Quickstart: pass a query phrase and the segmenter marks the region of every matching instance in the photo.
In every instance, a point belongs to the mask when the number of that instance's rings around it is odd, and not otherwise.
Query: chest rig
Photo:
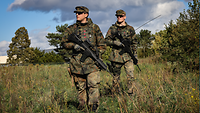
[[[127,38],[131,39],[131,38],[134,34],[134,32],[130,29],[128,29],[128,25],[124,26],[119,26],[115,24],[113,24],[113,25],[115,32],[117,32],[119,35],[120,33],[123,38]]]
[[[76,24],[76,30],[75,32],[77,35],[82,41],[89,40],[89,41],[93,47],[90,48],[95,52],[98,57],[99,53],[98,55],[97,43],[98,45],[97,40],[97,39],[94,29],[94,25],[96,24],[90,23],[92,24],[86,23],[82,24],[78,25],[80,24]]]
[[[79,38],[83,41],[87,39],[88,39],[92,42],[90,43],[94,43],[94,40],[91,38],[94,38],[94,35],[93,30],[94,24],[90,24],[86,23],[84,24],[79,24],[81,25],[77,24],[76,23],[76,28],[75,32]]]

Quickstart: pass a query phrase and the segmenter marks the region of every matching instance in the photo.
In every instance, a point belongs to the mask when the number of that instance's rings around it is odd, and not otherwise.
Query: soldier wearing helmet
[[[66,31],[62,40],[63,47],[67,49],[71,49],[73,52],[71,60],[70,58],[70,63],[69,67],[72,75],[74,79],[74,82],[78,91],[79,109],[82,109],[86,107],[84,106],[88,106],[90,110],[95,111],[96,111],[99,105],[99,89],[100,79],[99,70],[94,61],[89,57],[83,62],[80,61],[80,60],[82,56],[82,51],[84,51],[84,48],[83,48],[79,45],[68,41],[68,37],[73,36],[70,34],[74,33],[83,41],[87,40],[86,39],[90,41],[92,46],[94,47],[93,50],[96,53],[102,54],[104,51],[105,44],[102,42],[104,42],[104,38],[100,29],[98,25],[94,24],[91,19],[92,18],[88,18],[89,14],[89,10],[87,7],[83,6],[78,6],[74,9],[77,9],[73,12],[76,14],[76,20],[78,20],[74,24],[69,26]]]
[[[120,86],[120,79],[121,69],[123,65],[127,76],[128,85],[127,83],[128,90],[128,94],[133,96],[134,92],[134,77],[133,73],[134,69],[133,61],[128,53],[123,53],[121,56],[119,53],[122,49],[125,46],[120,41],[115,34],[119,34],[124,38],[130,39],[131,47],[135,52],[136,46],[135,31],[133,27],[127,24],[126,20],[125,22],[126,17],[126,13],[125,11],[120,9],[121,10],[117,10],[115,16],[117,17],[117,21],[111,26],[107,32],[105,39],[107,46],[110,46],[112,49],[111,56],[110,54],[109,60],[111,63],[109,70],[112,72],[114,76],[113,81],[113,87],[115,92],[119,92],[121,91]]]

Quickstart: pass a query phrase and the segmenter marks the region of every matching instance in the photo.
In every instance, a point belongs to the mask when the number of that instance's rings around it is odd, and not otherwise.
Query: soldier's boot
[[[89,105],[89,111],[97,112],[96,111],[98,107],[98,104],[91,104],[93,105]]]
[[[122,89],[121,91],[120,83],[118,83],[116,89],[115,88],[116,94],[121,94],[122,92],[121,93]]]
[[[127,86],[128,86],[128,95],[132,97],[135,96],[137,95],[135,94],[139,91],[137,91],[137,87],[135,83],[134,82],[130,82]]]
[[[137,94],[134,93],[128,93],[129,97],[133,97]]]
[[[120,82],[119,76],[116,75],[113,79],[113,93],[120,94],[121,93]]]
[[[134,96],[133,89],[132,88],[127,90],[129,91],[127,92],[129,96]]]
[[[85,109],[86,103],[84,99],[80,99],[79,101],[78,110],[82,110]]]
[[[80,110],[81,110],[85,109],[85,105],[83,105],[79,104],[77,109]]]

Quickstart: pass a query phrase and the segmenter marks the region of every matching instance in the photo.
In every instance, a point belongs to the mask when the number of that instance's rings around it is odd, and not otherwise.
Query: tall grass
[[[127,81],[124,69],[122,69],[121,80],[121,86],[122,92],[116,94],[112,89],[112,78],[107,72],[103,71],[101,72],[100,95],[100,104],[99,108],[97,112],[102,113],[100,112],[111,113],[109,112],[117,113],[158,112],[166,113],[171,112],[199,112],[199,91],[198,89],[199,85],[198,80],[199,76],[198,73],[191,72],[177,68],[178,66],[175,71],[172,65],[164,63],[153,63],[148,59],[139,59],[139,65],[142,71],[140,73],[135,65],[134,76],[135,76],[134,89],[135,95],[131,96],[127,95]],[[32,113],[39,112],[50,113],[54,112],[58,113],[60,112],[64,113],[79,112],[89,112],[86,108],[82,111],[77,109],[78,105],[77,95],[76,90],[72,83],[71,79],[67,71],[67,64],[60,64],[58,65],[38,65],[18,66],[0,67],[0,112],[4,113],[7,112],[28,112]]]

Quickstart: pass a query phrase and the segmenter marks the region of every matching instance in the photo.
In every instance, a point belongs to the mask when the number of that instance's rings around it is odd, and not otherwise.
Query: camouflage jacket
[[[86,41],[84,40],[89,39],[94,48],[93,49],[94,52],[98,51],[99,55],[101,55],[105,50],[104,38],[100,29],[98,25],[94,24],[90,18],[88,18],[87,23],[82,24],[84,23],[77,22],[74,24],[68,27],[66,31],[65,32],[64,36],[62,39],[62,43],[63,47],[69,50],[70,48],[72,51],[72,56],[70,60],[70,68],[72,73],[81,74],[86,74],[97,71],[99,70],[97,66],[96,66],[94,61],[89,57],[83,62],[80,62],[80,57],[81,59],[82,55],[80,51],[79,52],[74,49],[74,43],[68,41],[68,37],[73,33],[75,33],[82,41]]]
[[[131,42],[131,47],[130,47],[134,52],[135,53],[137,41],[135,38],[135,32],[134,28],[126,23],[126,25],[124,26],[119,26],[119,25],[117,22],[111,26],[108,31],[106,35],[105,41],[107,45],[111,47],[112,49],[111,56],[110,54],[109,60],[111,61],[123,63],[131,59],[130,55],[127,53],[125,53],[121,55],[118,53],[123,49],[120,47],[118,47],[113,44],[114,41],[117,40],[115,41],[120,41],[117,37],[113,35],[113,34],[117,32],[124,38],[128,38]]]

